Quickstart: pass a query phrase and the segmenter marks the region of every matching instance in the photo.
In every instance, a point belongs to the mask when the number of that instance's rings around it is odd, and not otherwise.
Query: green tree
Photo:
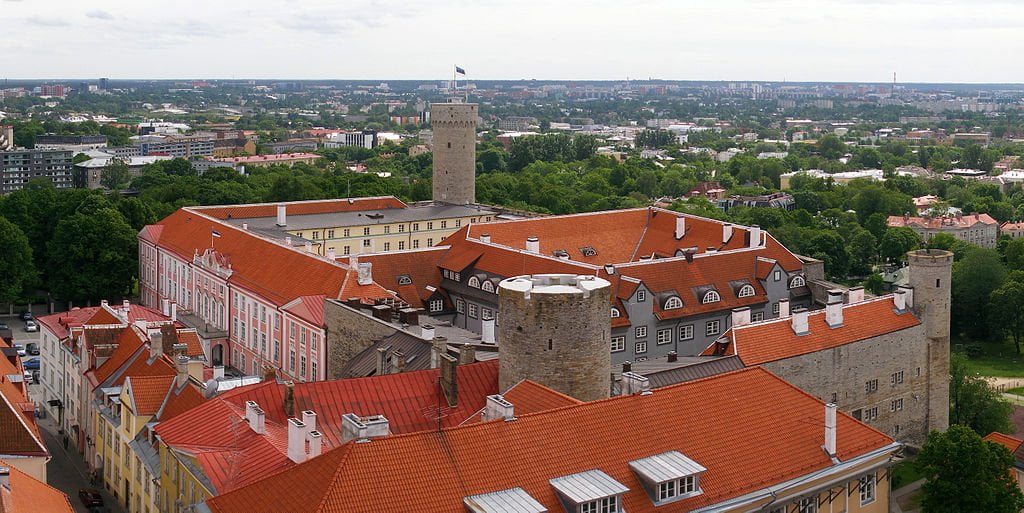
[[[91,213],[77,213],[58,222],[52,240],[46,245],[49,264],[49,289],[57,298],[75,301],[110,299],[130,296],[137,267],[137,248],[136,233],[117,210],[107,207]]]
[[[879,253],[882,258],[889,261],[901,261],[905,256],[907,252],[920,247],[920,236],[910,228],[904,227],[891,227],[886,230],[879,241]]]
[[[964,512],[1017,513],[1024,507],[1024,496],[1018,487],[1012,469],[1015,457],[1004,447],[995,443],[983,441],[978,434],[962,426],[952,426],[945,432],[931,432],[917,459],[918,466],[923,469],[927,481],[922,487],[923,496],[922,508],[925,513],[960,513]]]
[[[1003,252],[1008,268],[1012,270],[1024,270],[1024,238],[1015,238],[1017,239],[1012,239],[1006,244]]]
[[[983,378],[971,373],[967,364],[967,357],[961,353],[952,353],[950,359],[950,424],[966,426],[978,433],[987,434],[996,431],[1010,433],[1013,429],[1010,419],[1013,409],[1011,404],[1002,398],[1001,394]]]
[[[952,306],[951,311],[952,327],[955,332],[961,332],[976,340],[980,340],[989,336],[991,324],[983,321],[988,318],[991,293],[1002,285],[1006,277],[1006,270],[998,255],[993,249],[977,248],[970,251],[961,259],[953,263],[952,274]]]
[[[25,234],[14,224],[0,215],[0,248],[3,248],[3,258],[0,258],[0,287],[0,302],[14,302],[30,287],[34,284],[36,277],[36,270],[33,260],[31,247]]]
[[[832,160],[838,159],[846,153],[847,147],[837,136],[830,134],[823,137],[818,141],[817,146],[818,151],[824,158]]]
[[[107,189],[112,190],[121,190],[131,181],[131,175],[128,166],[119,160],[115,160],[101,170],[100,184]]]
[[[1004,331],[1009,333],[1013,340],[1017,354],[1021,354],[1021,339],[1024,334],[1024,283],[1010,279],[1005,281],[1002,285],[991,293],[991,315],[996,333]]]

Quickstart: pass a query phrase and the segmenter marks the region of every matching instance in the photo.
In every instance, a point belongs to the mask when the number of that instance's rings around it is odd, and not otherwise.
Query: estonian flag
[[[212,229],[211,233],[212,237],[215,237],[219,238],[221,237],[221,233],[215,229]]]
[[[456,66],[455,67],[455,72],[462,75],[466,75],[466,73],[464,69],[460,67]]]

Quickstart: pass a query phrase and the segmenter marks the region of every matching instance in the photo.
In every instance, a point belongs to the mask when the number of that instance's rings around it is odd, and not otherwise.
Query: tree
[[[965,426],[980,434],[987,434],[994,431],[1009,432],[1013,429],[1009,419],[1014,407],[1002,398],[1000,392],[994,388],[982,377],[971,375],[967,365],[967,357],[960,353],[952,353],[950,359],[950,383],[949,387],[950,407],[950,424]]]
[[[0,302],[15,302],[26,289],[34,284],[36,277],[36,270],[33,260],[31,247],[25,234],[14,224],[0,215],[0,248],[3,248],[3,258],[0,258],[0,284]]]
[[[110,164],[103,168],[101,172],[100,184],[107,189],[112,190],[119,190],[125,187],[131,179],[131,175],[127,165],[119,160],[113,160]]]
[[[920,244],[920,236],[910,228],[904,227],[891,227],[886,230],[879,241],[879,252],[882,258],[891,261],[899,261],[903,259],[908,251],[918,248]]]
[[[952,426],[945,432],[931,432],[917,459],[918,466],[926,473],[927,481],[922,487],[923,496],[922,507],[925,513],[957,513],[969,511],[992,513],[1018,513],[1024,506],[1024,496],[1018,487],[1012,469],[1014,457],[1004,446],[995,443],[983,441],[978,434],[962,426]]]
[[[1024,238],[1017,238],[1011,240],[1006,244],[1003,252],[1008,268],[1014,270],[1024,270]]]
[[[953,328],[955,332],[964,332],[972,338],[979,340],[985,338],[989,335],[991,324],[982,321],[988,317],[991,293],[1002,285],[1006,276],[1006,271],[997,253],[993,249],[977,248],[970,251],[961,259],[953,263],[952,274],[952,309],[951,313]]]
[[[844,155],[847,149],[846,145],[835,135],[830,134],[823,137],[819,140],[817,145],[818,151],[824,158],[832,160],[838,159]]]
[[[1014,341],[1017,354],[1021,354],[1021,339],[1024,334],[1024,283],[1010,279],[1004,282],[1002,286],[992,292],[991,297],[991,312],[995,332],[1005,331],[1009,333]]]
[[[77,213],[58,222],[52,240],[46,245],[49,262],[49,289],[57,298],[75,301],[97,300],[110,298],[127,297],[131,292],[137,267],[137,248],[136,233],[116,209],[107,207],[91,213]]]

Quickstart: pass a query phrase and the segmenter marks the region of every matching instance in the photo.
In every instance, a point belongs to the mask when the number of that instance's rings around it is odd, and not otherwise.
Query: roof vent
[[[265,414],[255,401],[246,401],[246,419],[251,429],[257,434],[261,435],[265,433]]]
[[[286,226],[286,205],[283,203],[278,203],[276,209],[276,225],[282,227]]]
[[[342,443],[346,442],[350,440],[364,441],[374,438],[390,435],[389,423],[388,419],[382,415],[375,415],[364,417],[360,417],[353,413],[347,413],[342,416]]]
[[[616,271],[615,266],[612,264],[605,264],[604,266],[604,270],[606,274],[610,275],[614,275]]]
[[[488,233],[484,233],[480,235],[479,240],[484,243],[490,243],[491,241],[491,235]]]
[[[488,421],[502,419],[506,421],[515,420],[514,411],[514,405],[508,401],[500,394],[486,396],[486,404],[482,414],[482,421]]]
[[[809,333],[808,324],[808,317],[809,313],[806,308],[797,308],[792,311],[792,318],[791,325],[793,330],[796,335],[803,335]]]
[[[896,290],[893,295],[894,308],[896,312],[901,313],[906,310],[906,292],[903,290]]]
[[[790,316],[790,302],[788,298],[784,298],[779,300],[778,304],[779,308],[779,318],[786,318]]]
[[[506,513],[512,511],[519,513],[545,513],[549,510],[538,502],[522,488],[517,487],[509,489],[465,497],[464,503],[470,513]]]
[[[620,388],[621,388],[621,395],[630,395],[639,393],[641,395],[648,395],[652,393],[650,389],[650,383],[648,378],[632,371],[622,373],[621,377],[622,381]]]
[[[838,289],[832,289],[828,291],[828,298],[826,306],[826,322],[830,328],[836,328],[843,325],[843,314],[842,310],[843,304],[842,295],[843,297],[843,291]]]
[[[526,251],[534,253],[540,253],[539,238],[534,236],[533,236],[526,238]]]
[[[864,301],[864,286],[857,286],[849,289],[847,293],[848,297],[848,303],[851,304],[858,303]]]
[[[288,440],[287,453],[289,458],[295,463],[302,463],[306,458],[306,427],[303,422],[295,418],[288,419]]]

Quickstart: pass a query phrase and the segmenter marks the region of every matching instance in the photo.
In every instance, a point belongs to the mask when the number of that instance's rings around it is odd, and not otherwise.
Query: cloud
[[[36,16],[32,16],[25,19],[28,24],[45,27],[62,27],[69,26],[68,22],[62,19]]]
[[[114,19],[113,15],[105,11],[101,10],[92,10],[85,13],[86,17],[95,19],[108,20],[112,20]]]

